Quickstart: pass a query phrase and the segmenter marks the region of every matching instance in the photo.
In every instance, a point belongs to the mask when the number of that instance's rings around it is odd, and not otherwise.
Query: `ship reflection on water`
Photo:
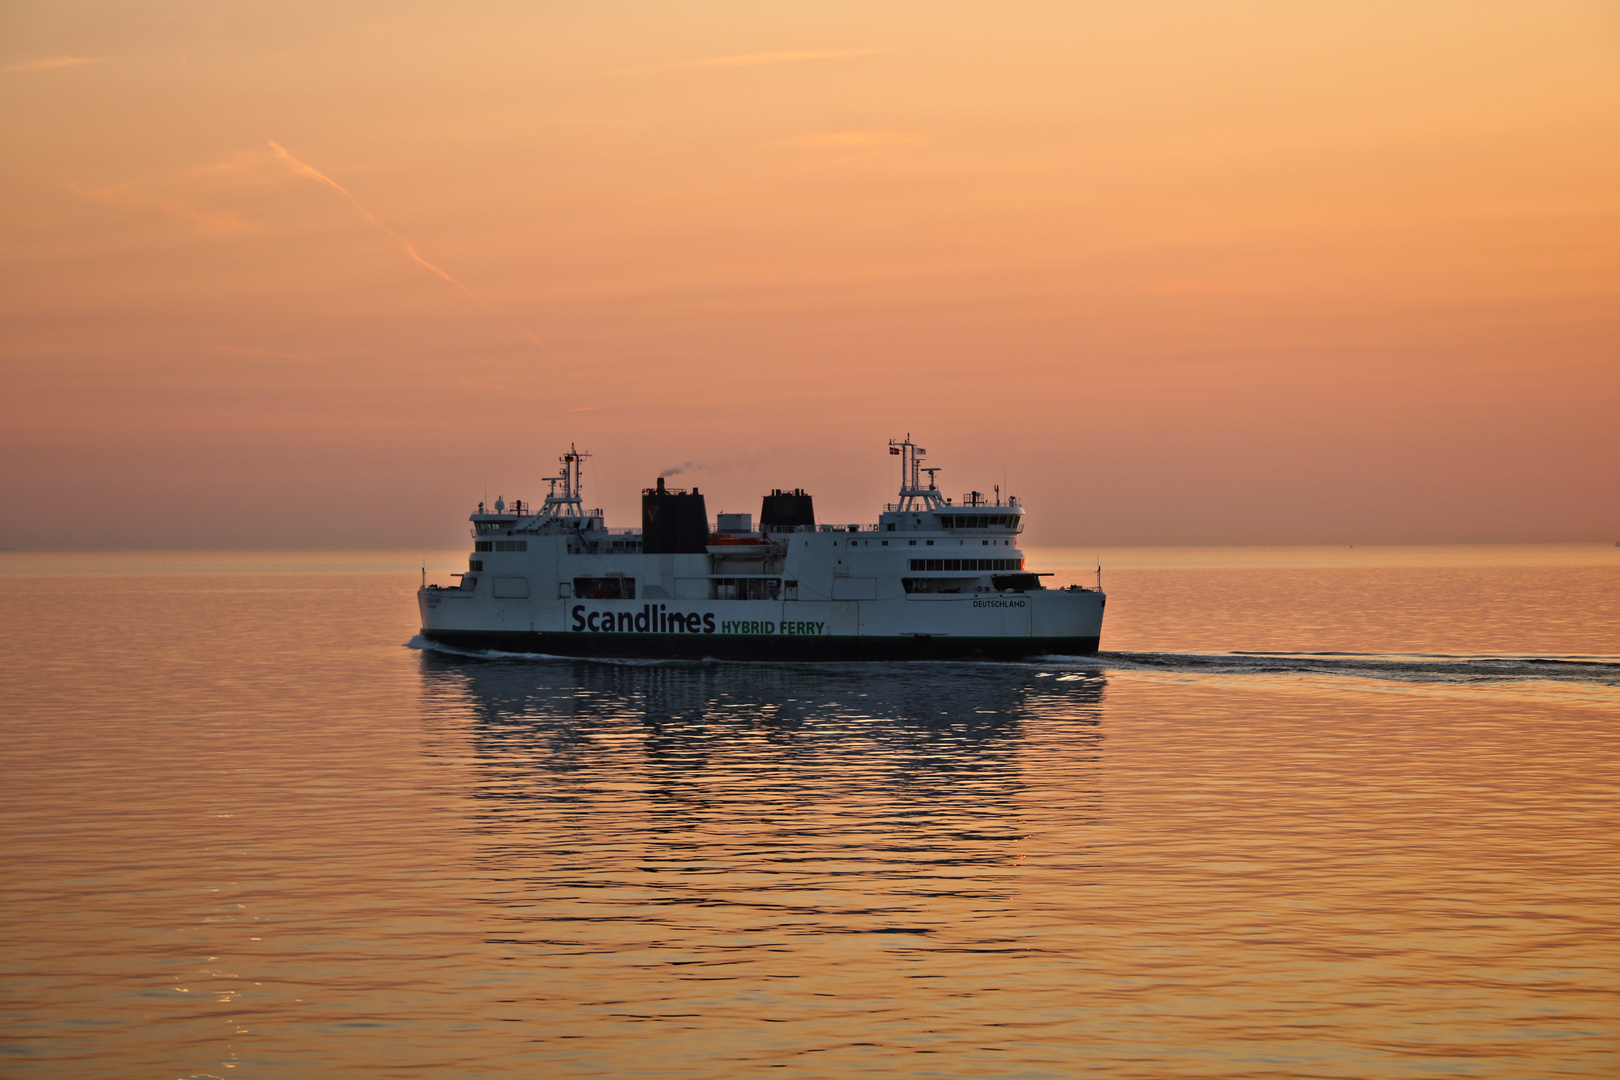
[[[422,662],[433,752],[469,771],[461,782],[477,805],[468,815],[497,926],[491,939],[567,973],[576,950],[646,959],[645,948],[683,965],[724,964],[732,979],[790,966],[798,977],[837,978],[826,962],[826,940],[850,934],[954,935],[1006,903],[1037,818],[1053,809],[1031,806],[1030,770],[1066,770],[1064,827],[1082,831],[1095,809],[1104,680],[1023,666],[914,664],[883,667],[853,665],[623,664],[565,661],[473,661],[426,653]],[[744,932],[776,937],[772,949],[739,951],[731,936]],[[1060,762],[1040,749],[1054,738],[1064,744]],[[1068,856],[1083,855],[1069,831]]]
[[[985,818],[1015,813],[1035,725],[1060,724],[1067,734],[1067,759],[1094,762],[1101,742],[1101,706],[1106,682],[1099,673],[1054,674],[1026,665],[911,664],[894,666],[618,663],[560,660],[476,660],[422,653],[424,698],[445,754],[471,754],[485,798],[514,800],[583,798],[632,786],[652,804],[732,805],[811,800],[825,811],[828,798],[885,804],[895,813],[938,820],[961,815],[963,827],[980,832]]]

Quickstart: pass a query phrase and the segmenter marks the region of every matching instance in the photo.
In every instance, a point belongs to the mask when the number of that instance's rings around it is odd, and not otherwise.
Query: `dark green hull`
[[[899,637],[817,637],[803,636],[577,633],[551,633],[433,629],[422,629],[424,639],[461,650],[543,654],[572,657],[643,659],[711,659],[777,661],[809,661],[977,659],[1014,660],[1041,655],[1094,655],[1099,649],[1098,637],[965,637],[920,635]]]

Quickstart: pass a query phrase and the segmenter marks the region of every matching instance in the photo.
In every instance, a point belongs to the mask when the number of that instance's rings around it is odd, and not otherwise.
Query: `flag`
[[[891,455],[900,455],[902,452],[900,447],[890,445],[890,451]]]

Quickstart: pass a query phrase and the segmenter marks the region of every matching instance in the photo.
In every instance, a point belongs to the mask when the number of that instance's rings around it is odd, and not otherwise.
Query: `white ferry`
[[[1093,654],[1098,650],[1105,597],[1100,587],[1045,588],[1018,546],[1025,513],[1017,498],[971,492],[954,505],[936,489],[938,467],[922,467],[925,452],[907,439],[890,441],[889,452],[902,458],[900,501],[885,506],[876,524],[818,524],[809,493],[777,490],[763,497],[760,516],[721,513],[711,524],[701,491],[666,488],[663,478],[644,492],[641,529],[608,529],[602,511],[583,508],[580,471],[587,454],[569,450],[542,506],[497,501],[471,514],[474,549],[457,586],[424,583],[418,594],[424,639],[456,648],[588,657],[783,660],[1010,659],[1043,654]]]

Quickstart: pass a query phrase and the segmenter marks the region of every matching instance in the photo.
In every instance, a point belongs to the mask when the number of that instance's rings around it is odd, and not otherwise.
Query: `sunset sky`
[[[11,0],[0,8],[0,387],[0,547],[456,545],[478,498],[536,498],[570,441],[592,452],[585,496],[618,526],[638,524],[639,490],[676,465],[715,510],[754,511],[768,487],[809,488],[825,521],[871,522],[898,479],[884,443],[911,432],[951,495],[1000,483],[1025,500],[1039,545],[1620,540],[1620,3],[1282,3],[168,3]]]

